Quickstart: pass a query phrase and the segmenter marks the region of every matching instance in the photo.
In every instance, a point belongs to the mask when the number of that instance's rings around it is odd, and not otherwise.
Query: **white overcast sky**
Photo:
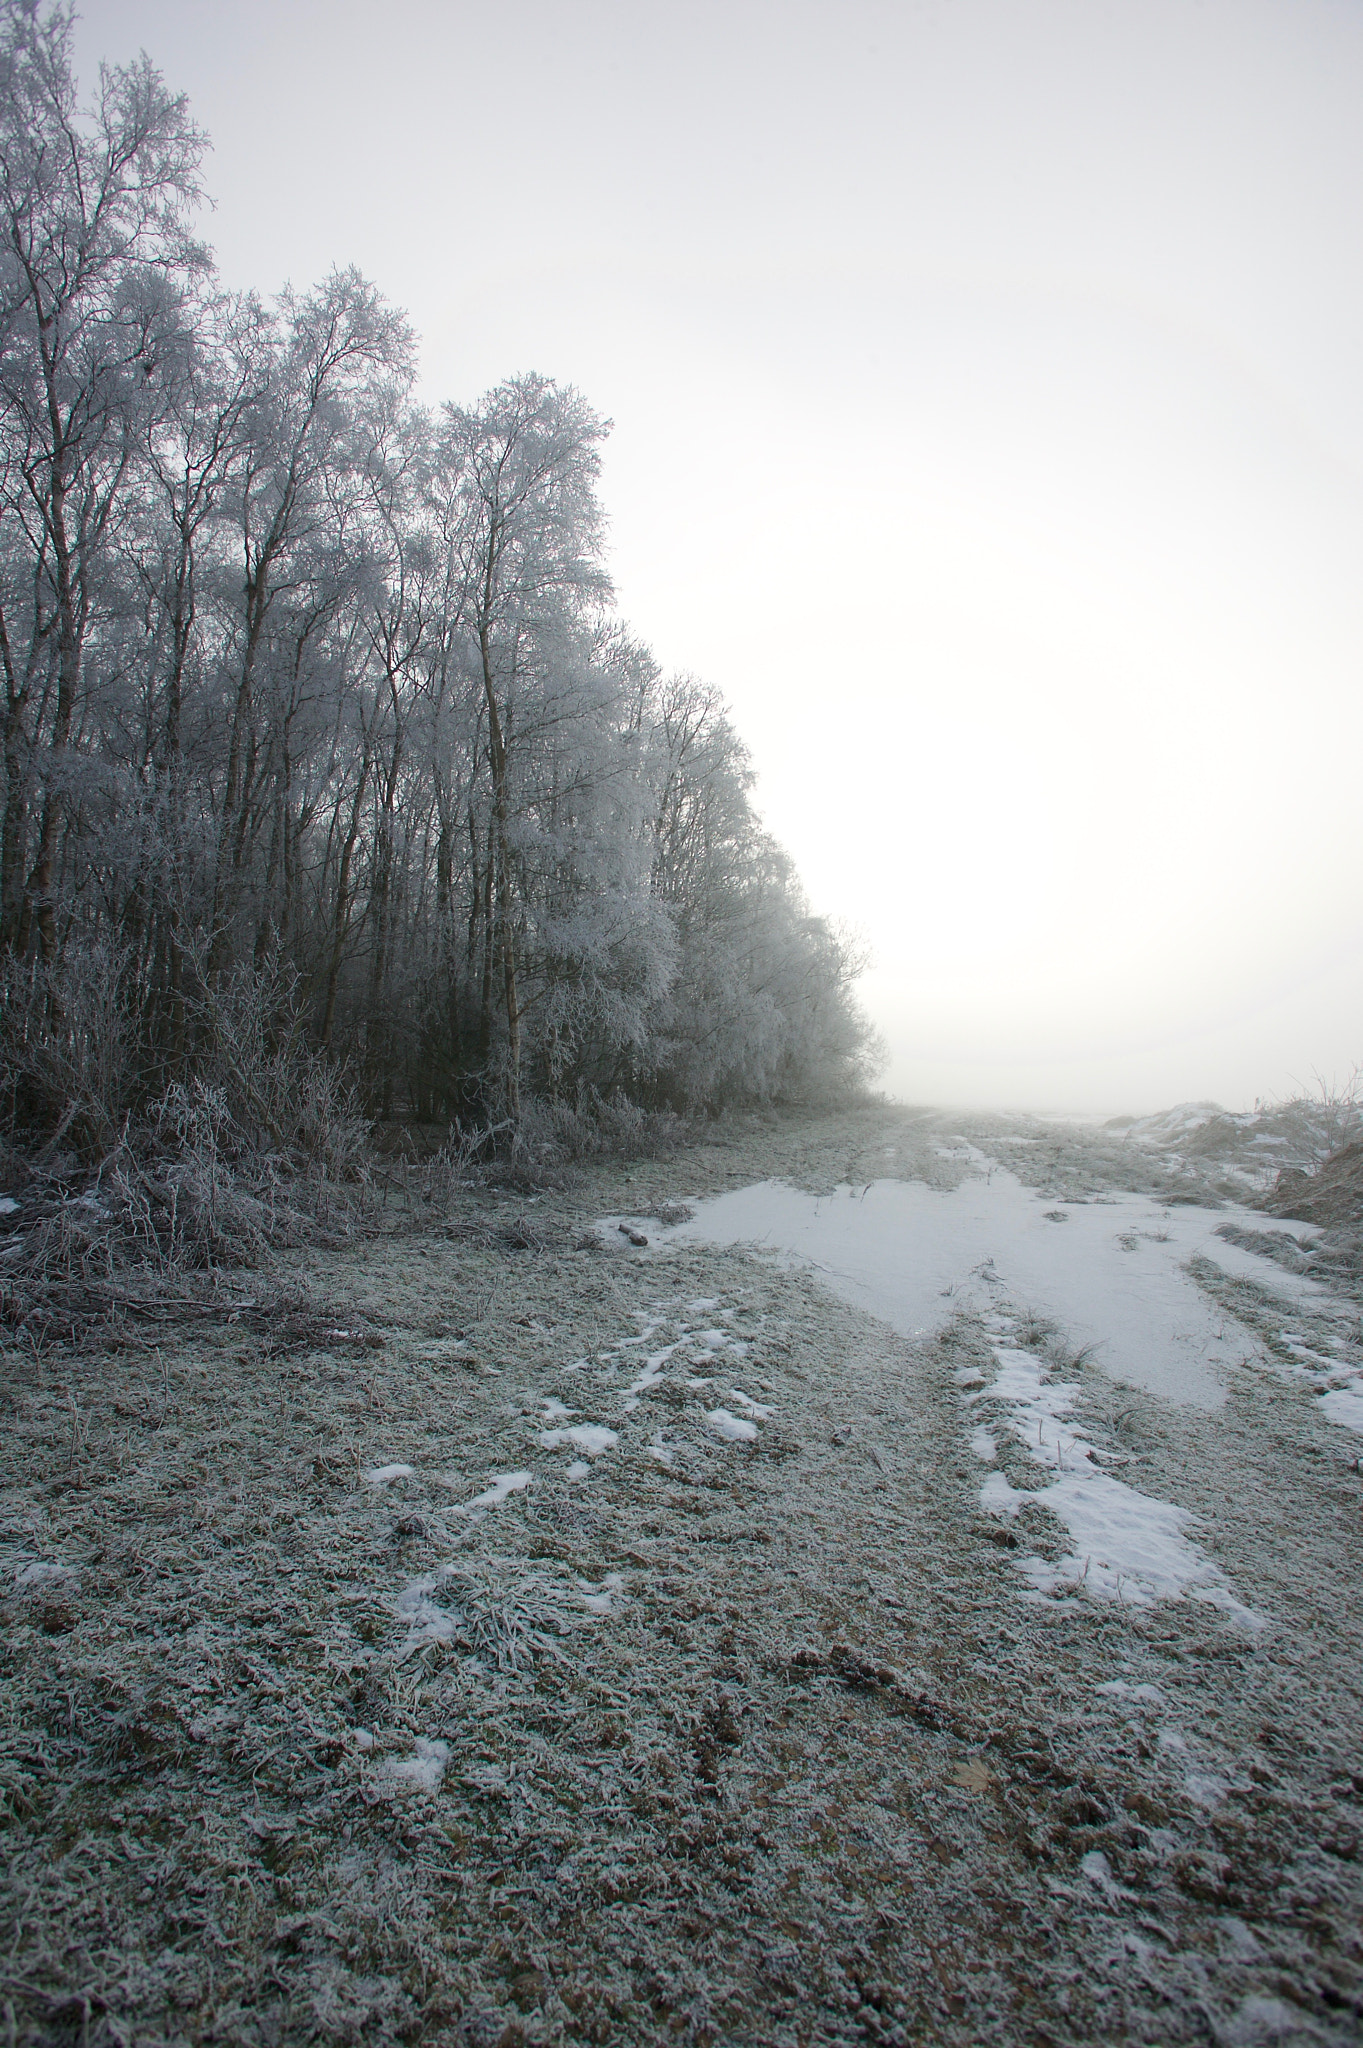
[[[604,474],[621,608],[663,661],[720,684],[755,755],[763,815],[798,861],[815,907],[861,926],[877,957],[863,993],[892,1050],[887,1085],[910,1100],[1138,1111],[1205,1094],[1237,1107],[1363,1059],[1363,4],[1332,0],[496,0],[86,0],[79,38],[84,73],[144,46],[213,137],[211,236],[227,281],[269,291],[354,261],[415,318],[429,396],[469,399],[506,374],[533,368],[575,383],[615,422]]]

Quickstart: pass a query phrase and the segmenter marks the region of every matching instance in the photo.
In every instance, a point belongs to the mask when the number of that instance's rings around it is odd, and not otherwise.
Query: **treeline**
[[[121,1082],[150,1103],[195,1076],[204,1017],[221,1013],[224,990],[269,989],[281,1026],[350,1064],[372,1112],[441,1121],[518,1115],[529,1095],[701,1111],[760,1099],[828,1097],[860,1081],[868,1052],[848,944],[807,908],[790,863],[753,815],[749,762],[717,692],[689,677],[667,677],[614,613],[597,488],[605,424],[576,391],[535,375],[508,381],[472,408],[414,403],[414,341],[406,319],[354,271],[274,301],[224,292],[194,231],[204,139],[147,60],[103,72],[92,105],[82,108],[71,66],[71,12],[2,0],[0,15],[0,653],[4,682],[0,953],[11,1039],[116,1014]],[[33,1096],[40,1062],[10,1059],[8,1115],[42,1126],[63,1109]]]

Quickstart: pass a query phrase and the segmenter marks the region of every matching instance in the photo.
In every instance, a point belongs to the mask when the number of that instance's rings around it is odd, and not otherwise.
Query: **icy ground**
[[[688,1221],[651,1230],[654,1248],[672,1241],[748,1246],[809,1269],[838,1294],[912,1339],[930,1338],[961,1313],[974,1313],[995,1342],[992,1378],[973,1371],[963,1379],[964,1401],[1005,1428],[1049,1474],[1043,1485],[1020,1490],[996,1469],[980,1490],[986,1513],[1011,1518],[1025,1499],[1040,1504],[1065,1526],[1075,1547],[1057,1563],[1026,1555],[1016,1563],[1038,1591],[1081,1590],[1089,1596],[1141,1601],[1191,1592],[1258,1628],[1263,1618],[1238,1598],[1185,1533],[1187,1513],[1125,1484],[1112,1468],[1123,1456],[1087,1444],[1069,1418],[1080,1389],[1054,1380],[1055,1358],[1040,1360],[1011,1341],[1019,1325],[1064,1335],[1073,1359],[1166,1400],[1214,1409],[1225,1400],[1232,1367],[1272,1367],[1274,1358],[1250,1320],[1230,1313],[1211,1283],[1257,1289],[1271,1321],[1289,1325],[1303,1308],[1324,1328],[1320,1351],[1281,1328],[1292,1365],[1324,1384],[1321,1409],[1339,1427],[1363,1431],[1363,1375],[1349,1341],[1359,1335],[1358,1305],[1312,1277],[1283,1269],[1282,1247],[1300,1251],[1319,1235],[1307,1224],[1278,1223],[1269,1239],[1261,1213],[1231,1204],[1212,1209],[1117,1192],[1065,1201],[1025,1184],[978,1146],[962,1141],[937,1148],[943,1157],[967,1162],[967,1176],[950,1189],[888,1178],[817,1194],[772,1179],[696,1203]],[[997,1440],[977,1427],[971,1441],[978,1457],[994,1465]],[[601,1221],[603,1243],[616,1247],[622,1218]],[[630,1219],[636,1238],[647,1238],[647,1219]]]
[[[0,2015],[14,2043],[163,2041],[718,2044],[1186,2044],[1353,2043],[1363,2023],[1363,1657],[1359,1306],[1342,1253],[1242,1205],[1250,1167],[1225,1185],[1169,1149],[1208,1119],[1173,1118],[1152,1147],[1083,1131],[875,1111],[736,1128],[676,1159],[600,1168],[575,1190],[471,1194],[457,1211],[339,1253],[299,1254],[291,1280],[318,1304],[297,1338],[236,1325],[126,1338],[103,1354],[8,1348],[0,1562],[7,1569],[0,1766],[11,1862]]]
[[[1257,1348],[1191,1278],[1187,1264],[1195,1257],[1214,1260],[1228,1278],[1262,1281],[1283,1297],[1284,1313],[1297,1301],[1325,1304],[1329,1290],[1215,1234],[1226,1222],[1263,1230],[1263,1217],[1244,1210],[1162,1206],[1138,1195],[1109,1195],[1093,1203],[1057,1202],[970,1146],[974,1174],[951,1191],[885,1178],[823,1198],[771,1180],[700,1204],[695,1218],[667,1234],[711,1243],[759,1245],[805,1260],[836,1291],[909,1337],[930,1335],[960,1308],[990,1309],[1003,1299],[1054,1320],[1112,1376],[1175,1401],[1217,1406],[1225,1397],[1223,1369]],[[1298,1242],[1316,1235],[1307,1225],[1277,1225]],[[1341,1306],[1339,1317],[1356,1322],[1356,1313]]]

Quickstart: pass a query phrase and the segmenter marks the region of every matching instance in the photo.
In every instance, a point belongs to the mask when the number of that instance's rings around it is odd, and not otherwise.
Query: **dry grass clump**
[[[1342,1084],[1317,1077],[1316,1090],[1280,1102],[1255,1105],[1259,1127],[1286,1140],[1289,1164],[1309,1169],[1321,1166],[1325,1161],[1363,1138],[1363,1076],[1355,1067]]]
[[[163,1142],[177,1121],[188,1119],[194,1140],[202,1138],[206,1104],[212,1104],[213,1137],[219,1149],[234,1155],[268,1157],[291,1170],[317,1169],[344,1180],[366,1155],[369,1128],[353,1088],[337,1065],[310,1046],[299,985],[283,971],[238,970],[215,978],[200,961],[175,999],[146,991],[131,951],[104,942],[71,947],[57,965],[8,958],[0,963],[0,1120],[11,1144],[43,1166],[95,1167],[130,1140],[153,1134]]]
[[[1084,1372],[1095,1364],[1099,1346],[1093,1342],[1076,1345],[1053,1319],[1033,1311],[1028,1311],[1020,1317],[1012,1340],[1019,1348],[1035,1352],[1042,1357],[1049,1372],[1065,1376]]]
[[[232,1304],[242,1287],[229,1276],[258,1271],[275,1249],[307,1242],[340,1242],[364,1223],[368,1191],[362,1175],[340,1182],[321,1164],[295,1171],[276,1155],[253,1153],[243,1144],[221,1093],[197,1081],[188,1089],[175,1082],[139,1128],[128,1127],[91,1172],[69,1161],[55,1167],[17,1162],[0,1241],[0,1322],[72,1337],[130,1315],[164,1320],[177,1311],[192,1316]]]
[[[603,1102],[581,1109],[533,1103],[519,1128],[505,1121],[453,1132],[431,1158],[378,1161],[367,1149],[368,1129],[341,1074],[298,1048],[269,1047],[260,1012],[248,1003],[243,1030],[234,1036],[220,1017],[221,1079],[173,1081],[135,1116],[129,1111],[103,1154],[82,1160],[72,1134],[107,1129],[109,1100],[92,1110],[93,1084],[73,1093],[81,1112],[58,1118],[52,1139],[35,1152],[8,1150],[0,1227],[0,1323],[67,1338],[114,1330],[122,1318],[165,1320],[236,1307],[242,1285],[229,1276],[261,1273],[279,1251],[309,1245],[337,1245],[358,1233],[444,1226],[448,1235],[493,1250],[545,1252],[563,1240],[562,1229],[524,1209],[512,1215],[481,1197],[520,1194],[535,1200],[572,1182],[571,1159],[608,1158],[641,1135],[652,1157],[668,1156],[679,1121]],[[77,1086],[74,1064],[67,1065],[63,1085]],[[69,1017],[49,1039],[69,1032]]]
[[[1363,1227],[1363,1143],[1355,1143],[1330,1156],[1312,1172],[1288,1167],[1278,1174],[1274,1187],[1256,1205],[1270,1214],[1358,1234]]]
[[[1292,1274],[1301,1275],[1313,1272],[1313,1259],[1292,1234],[1283,1231],[1257,1230],[1229,1222],[1218,1226],[1215,1235],[1236,1246],[1271,1260]]]
[[[543,1098],[531,1099],[524,1108],[516,1142],[518,1155],[550,1165],[602,1158],[663,1159],[671,1157],[694,1133],[691,1123],[671,1111],[651,1111],[631,1101],[621,1090],[607,1097],[591,1087],[580,1091],[575,1104]]]
[[[126,946],[74,944],[57,965],[11,959],[0,963],[0,1133],[8,1208],[0,1210],[0,1285],[10,1286],[8,1315],[22,1318],[45,1287],[95,1283],[105,1290],[135,1270],[144,1280],[259,1266],[272,1249],[347,1236],[395,1194],[386,1224],[466,1211],[470,1192],[539,1194],[570,1185],[578,1162],[670,1157],[689,1130],[683,1119],[587,1088],[573,1102],[529,1098],[521,1116],[456,1127],[421,1159],[404,1133],[397,1159],[379,1160],[370,1121],[346,1072],[311,1043],[301,984],[279,968],[210,973],[203,949],[188,948],[178,989],[149,991],[144,964]],[[537,1248],[543,1236],[526,1222],[512,1248]]]
[[[75,1338],[132,1318],[194,1316],[230,1303],[238,1292],[223,1276],[259,1269],[274,1250],[307,1242],[339,1242],[361,1225],[374,1204],[367,1161],[368,1123],[343,1072],[308,1047],[293,989],[281,979],[253,974],[198,978],[180,1005],[170,1034],[179,1046],[152,1047],[137,1009],[138,982],[130,954],[106,944],[71,953],[58,968],[10,960],[0,966],[0,1097],[7,1129],[0,1224],[0,1322],[29,1332]]]

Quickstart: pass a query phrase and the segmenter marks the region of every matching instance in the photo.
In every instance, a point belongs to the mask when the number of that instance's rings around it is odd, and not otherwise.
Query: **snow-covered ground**
[[[953,1189],[886,1177],[821,1196],[772,1179],[696,1203],[688,1221],[660,1228],[646,1219],[608,1219],[600,1227],[607,1243],[749,1245],[817,1273],[834,1292],[911,1339],[927,1338],[968,1310],[992,1339],[993,1378],[973,1370],[962,1374],[963,1423],[976,1456],[994,1466],[1002,1433],[1040,1468],[1033,1486],[993,1469],[980,1490],[981,1509],[1008,1524],[1029,1501],[1047,1509],[1066,1529],[1073,1549],[1059,1560],[1028,1553],[1014,1560],[1035,1598],[1080,1597],[1140,1604],[1185,1595],[1210,1602],[1253,1631],[1263,1618],[1203,1555],[1186,1510],[1123,1479],[1120,1454],[1089,1441],[1072,1415],[1082,1390],[1065,1376],[1067,1358],[1170,1403],[1214,1411],[1224,1402],[1234,1367],[1248,1365],[1307,1375],[1319,1388],[1326,1417],[1349,1430],[1363,1429],[1363,1376],[1338,1355],[1358,1313],[1323,1283],[1223,1234],[1226,1230],[1266,1243],[1263,1214],[1233,1206],[1211,1209],[1119,1191],[1079,1200],[1037,1190],[973,1145],[960,1141],[937,1149],[971,1173]],[[1230,1313],[1206,1282],[1250,1282],[1288,1324],[1301,1314],[1340,1333],[1316,1339],[1337,1352],[1320,1351],[1287,1327],[1270,1353],[1252,1322]],[[758,1409],[740,1399],[705,1418],[716,1433],[735,1439],[755,1439]],[[1273,1224],[1297,1248],[1316,1236],[1310,1225]],[[652,1387],[671,1353],[659,1353],[630,1394]]]
[[[1110,1466],[1122,1456],[1100,1449],[1079,1430],[1072,1415],[1081,1389],[1055,1377],[1046,1358],[1015,1343],[1017,1317],[989,1315],[996,1375],[976,1387],[973,1375],[963,1376],[966,1405],[986,1413],[993,1427],[976,1427],[971,1448],[984,1463],[994,1465],[999,1453],[999,1432],[1006,1431],[1047,1477],[1035,1487],[1017,1486],[1000,1470],[991,1470],[980,1492],[985,1512],[1011,1521],[1028,1501],[1044,1507],[1064,1525],[1075,1548],[1057,1561],[1029,1554],[1015,1560],[1036,1596],[1078,1595],[1138,1605],[1186,1594],[1219,1607],[1252,1631],[1263,1625],[1263,1618],[1238,1598],[1188,1533],[1193,1518],[1182,1508],[1129,1485]]]
[[[756,1244],[814,1267],[835,1291],[909,1336],[927,1335],[962,1307],[988,1308],[1003,1299],[1052,1319],[1111,1376],[1174,1401],[1214,1407],[1225,1398],[1224,1370],[1254,1350],[1253,1339],[1209,1300],[1185,1269],[1194,1255],[1211,1260],[1232,1279],[1250,1279],[1281,1292],[1285,1303],[1330,1301],[1327,1288],[1216,1235],[1227,1222],[1263,1231],[1263,1216],[1247,1211],[1162,1206],[1137,1194],[1064,1205],[1024,1185],[1009,1171],[984,1160],[980,1175],[947,1192],[913,1181],[881,1180],[821,1197],[772,1180],[698,1203],[692,1220],[653,1236],[720,1244]],[[1274,1225],[1301,1239],[1314,1235],[1307,1225]]]
[[[127,2038],[171,2032],[212,1990],[180,1920],[184,1888],[148,1881],[167,1842],[237,1946],[234,1986],[278,1985],[276,2033],[312,2037],[319,1980],[343,1993],[347,2037],[413,2036],[469,2011],[468,2039],[921,2040],[1015,2048],[1032,2039],[1353,2043],[1363,1994],[1355,1937],[1360,1894],[1358,1507],[1359,1330],[1346,1244],[1313,1251],[1203,1175],[1194,1210],[1140,1140],[864,1111],[807,1127],[762,1124],[538,1202],[539,1251],[490,1228],[496,1197],[470,1196],[460,1230],[399,1231],[309,1266],[322,1336],[281,1355],[272,1332],[187,1330],[133,1412],[128,1351],[68,1360],[71,1388],[18,1362],[1,1548],[16,1741],[0,1745],[0,1792],[14,1786],[14,1889],[77,1957],[112,1956],[99,1990]],[[470,1983],[465,1960],[501,1955],[510,1898],[532,1944]],[[680,1193],[749,1183],[666,1228]],[[51,2016],[52,1949],[19,1953]],[[382,2004],[405,1982],[435,1986],[428,2012]],[[233,1916],[280,1881],[276,1917]],[[357,1364],[347,1332],[383,1330]],[[139,1957],[180,1972],[163,1994]]]

